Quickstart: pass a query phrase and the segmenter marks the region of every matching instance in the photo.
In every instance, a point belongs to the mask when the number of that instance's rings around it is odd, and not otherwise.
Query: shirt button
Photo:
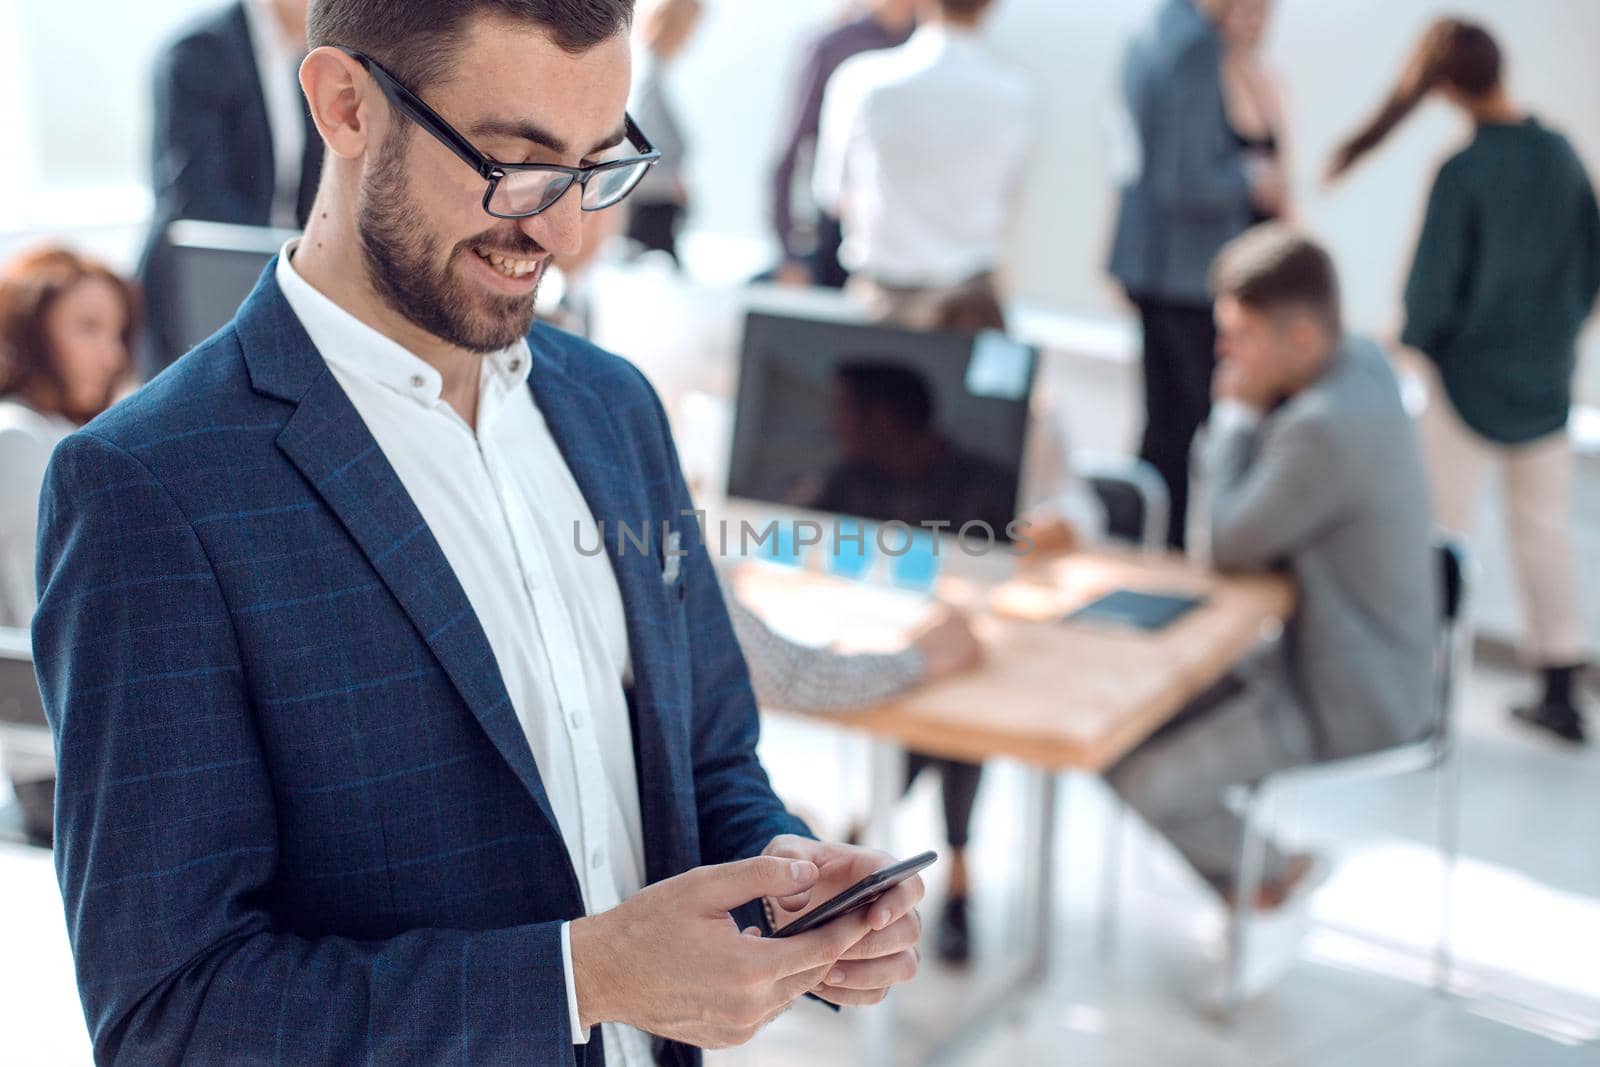
[[[602,850],[596,849],[591,856],[591,868],[597,871],[601,869],[606,861]]]
[[[583,724],[583,717],[578,711],[574,710],[568,712],[568,721],[571,728],[575,730],[579,729]]]
[[[411,375],[410,382],[412,387],[419,390],[425,387],[426,383],[426,379],[420,374]]]
[[[509,363],[509,368],[512,373],[519,372],[522,364],[520,359],[514,359]]]

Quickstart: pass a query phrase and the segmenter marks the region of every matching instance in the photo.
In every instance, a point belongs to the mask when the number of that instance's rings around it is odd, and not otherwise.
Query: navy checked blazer
[[[139,1064],[602,1064],[601,1037],[575,1047],[569,1025],[558,927],[584,913],[577,880],[484,632],[428,526],[275,284],[275,260],[230,325],[56,450],[42,496],[34,652],[59,761],[55,857],[96,1062]],[[776,798],[756,757],[757,707],[680,471],[660,401],[634,366],[541,325],[531,332],[531,390],[597,521],[653,522],[651,552],[610,552],[625,608],[635,682],[629,696],[648,881],[758,854],[776,834],[807,832]],[[681,568],[664,567],[662,522],[682,538]],[[664,1063],[697,1064],[696,1051],[667,1045]]]

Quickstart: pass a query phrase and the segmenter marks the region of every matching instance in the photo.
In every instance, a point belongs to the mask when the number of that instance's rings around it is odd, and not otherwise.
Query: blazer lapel
[[[275,283],[276,257],[239,313],[236,325],[255,388],[297,405],[276,443],[334,512],[423,637],[474,716],[558,833],[553,810],[483,629],[439,545],[388,460],[289,307]]]
[[[529,383],[542,414],[599,528],[623,601],[635,687],[630,702],[639,790],[648,882],[678,873],[680,857],[690,851],[684,827],[694,821],[669,802],[694,775],[687,747],[674,742],[661,713],[658,687],[666,684],[674,668],[670,643],[664,636],[670,602],[661,567],[663,515],[651,509],[643,487],[646,481],[624,448],[605,404],[594,391],[567,374],[563,357],[538,333],[529,339],[535,362]],[[618,544],[618,523],[626,523],[633,536],[649,539],[645,553],[629,540]]]

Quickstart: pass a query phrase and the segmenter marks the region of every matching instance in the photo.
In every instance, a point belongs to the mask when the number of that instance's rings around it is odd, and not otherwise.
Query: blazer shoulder
[[[232,434],[260,423],[272,428],[282,424],[281,412],[269,417],[264,406],[280,404],[257,394],[251,386],[240,343],[231,324],[172,364],[141,388],[84,427],[83,431],[137,457],[155,473],[173,457],[190,458],[208,446],[226,453],[235,446]]]
[[[621,399],[622,403],[656,399],[655,390],[641,370],[629,360],[597,345],[590,341],[543,323],[535,324],[527,339],[532,351],[575,381],[610,401]]]
[[[210,12],[184,23],[170,36],[159,54],[157,68],[184,85],[228,77],[242,70],[254,73],[254,59],[246,18],[241,4],[232,4],[219,11]]]

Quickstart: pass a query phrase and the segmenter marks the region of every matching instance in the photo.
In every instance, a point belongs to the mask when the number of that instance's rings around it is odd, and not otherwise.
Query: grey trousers
[[[1274,651],[1243,666],[1223,684],[1201,698],[1109,770],[1105,777],[1113,789],[1178,851],[1201,877],[1221,893],[1231,889],[1243,839],[1243,821],[1224,801],[1229,785],[1253,784],[1275,771],[1313,762],[1313,745],[1303,712],[1290,699],[1281,659]],[[1286,856],[1269,842],[1265,850],[1263,878],[1268,881],[1282,875]]]

